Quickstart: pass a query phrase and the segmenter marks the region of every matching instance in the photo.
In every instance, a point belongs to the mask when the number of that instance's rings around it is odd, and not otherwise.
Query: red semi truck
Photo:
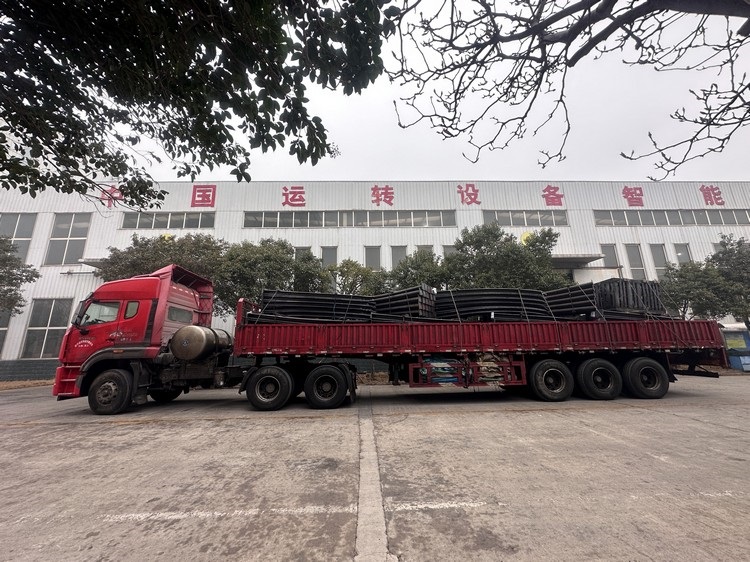
[[[58,400],[86,396],[95,414],[116,414],[149,399],[165,403],[196,387],[238,387],[257,410],[277,410],[301,392],[313,408],[335,408],[356,397],[356,368],[346,360],[372,358],[387,364],[390,378],[395,384],[406,382],[412,387],[454,386],[467,388],[476,386],[529,387],[541,401],[565,401],[576,388],[590,399],[615,399],[623,389],[637,398],[662,398],[677,373],[698,374],[696,368],[705,365],[728,366],[719,325],[712,321],[656,320],[492,322],[291,323],[259,324],[248,319],[255,306],[241,299],[237,305],[235,336],[211,327],[214,291],[211,282],[173,264],[150,274],[104,283],[82,302],[62,342],[53,391]]]

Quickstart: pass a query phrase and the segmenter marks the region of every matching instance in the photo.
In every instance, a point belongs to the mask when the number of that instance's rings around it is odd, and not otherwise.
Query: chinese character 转
[[[394,201],[395,192],[393,187],[387,185],[380,187],[376,185],[371,188],[371,202],[378,206],[382,203],[392,206]]]

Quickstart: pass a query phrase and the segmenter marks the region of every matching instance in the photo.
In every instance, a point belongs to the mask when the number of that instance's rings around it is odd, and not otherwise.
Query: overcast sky
[[[469,162],[462,153],[472,151],[466,139],[442,140],[425,122],[407,130],[399,127],[392,102],[404,93],[384,76],[361,95],[347,97],[337,92],[310,91],[311,111],[320,116],[329,132],[329,139],[339,147],[341,155],[334,159],[328,158],[316,165],[301,165],[283,149],[267,155],[257,152],[250,172],[256,181],[369,180],[558,180],[647,180],[648,175],[657,175],[653,160],[629,161],[620,156],[621,152],[646,152],[650,147],[647,134],[650,130],[659,138],[681,133],[679,126],[668,114],[681,107],[691,107],[692,98],[687,89],[707,86],[707,81],[695,73],[677,72],[657,72],[649,68],[623,65],[620,53],[614,53],[601,60],[584,62],[569,73],[567,94],[572,130],[568,142],[565,161],[542,168],[537,164],[540,148],[554,148],[561,129],[549,126],[536,136],[530,135],[503,151],[483,152],[478,163]],[[667,180],[727,181],[748,179],[749,130],[739,133],[724,153],[690,162]],[[176,180],[176,174],[164,165],[153,169],[152,174],[157,181]],[[233,180],[227,169],[204,173],[199,180]],[[540,110],[536,117],[541,120],[544,115]]]

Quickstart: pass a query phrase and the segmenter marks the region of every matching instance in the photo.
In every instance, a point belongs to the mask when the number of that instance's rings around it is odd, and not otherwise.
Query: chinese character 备
[[[458,186],[457,190],[460,195],[460,199],[462,204],[466,205],[470,205],[474,204],[478,205],[482,203],[481,202],[478,197],[479,197],[479,189],[472,183],[466,183],[465,186],[459,185]]]
[[[701,184],[700,191],[703,195],[704,203],[707,205],[714,205],[721,206],[725,205],[720,188],[712,185],[707,186]]]
[[[562,206],[564,194],[559,193],[559,187],[555,186],[547,185],[542,191],[542,197],[545,201],[546,206]]]
[[[282,206],[299,207],[303,207],[306,205],[305,192],[304,186],[292,186],[288,187],[284,186],[282,189],[282,193],[283,199]]]
[[[196,185],[193,186],[193,190],[191,202],[191,207],[214,207],[216,194],[216,185]]]
[[[394,188],[388,185],[380,187],[376,185],[371,188],[371,200],[375,205],[380,206],[382,202],[387,205],[392,206],[394,201]]]
[[[628,201],[628,206],[635,207],[635,206],[640,207],[644,206],[643,198],[644,196],[643,187],[631,187],[625,186],[622,191],[622,195]]]

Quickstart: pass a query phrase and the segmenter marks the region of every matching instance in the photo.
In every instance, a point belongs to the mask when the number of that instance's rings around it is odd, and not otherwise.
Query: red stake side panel
[[[654,350],[723,349],[723,340],[716,321],[664,321],[551,322],[485,323],[411,323],[389,324],[292,324],[238,325],[236,329],[235,355],[349,355],[482,352],[544,352],[626,350]]]

